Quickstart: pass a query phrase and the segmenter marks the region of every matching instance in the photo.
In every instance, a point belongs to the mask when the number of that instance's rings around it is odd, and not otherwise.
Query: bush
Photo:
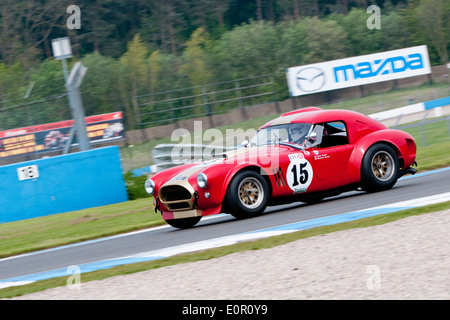
[[[127,171],[124,175],[125,182],[129,200],[132,200],[140,198],[145,198],[150,196],[146,193],[144,186],[144,184],[147,178],[145,175],[141,176],[133,176],[133,174],[131,171]]]

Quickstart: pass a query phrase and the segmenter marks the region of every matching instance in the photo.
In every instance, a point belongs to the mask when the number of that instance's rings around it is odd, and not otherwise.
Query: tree
[[[27,70],[42,60],[42,51],[44,51],[47,57],[51,56],[49,41],[49,37],[55,30],[60,29],[62,19],[65,12],[64,10],[59,10],[63,0],[52,1],[52,2],[34,0],[26,1],[19,1],[3,0],[0,7],[0,18],[1,22],[0,27],[0,51],[1,59],[8,64],[12,64],[16,61],[20,61]]]
[[[204,47],[208,41],[207,34],[204,29],[200,27],[193,33],[190,39],[186,42],[186,46],[183,55],[183,60],[182,64],[180,68],[180,73],[186,75],[189,79],[192,86],[197,86],[201,85],[206,84],[210,81],[212,74],[207,68],[205,61],[206,61],[206,55],[204,51]]]
[[[118,79],[119,61],[110,57],[102,55],[98,52],[94,52],[83,57],[82,62],[88,69],[82,83],[81,88],[86,115],[93,115],[120,110],[120,96],[115,88],[118,86]]]
[[[331,20],[321,20],[316,17],[304,19],[307,26],[307,37],[306,37],[308,52],[305,57],[305,63],[312,63],[337,59],[346,57],[348,44],[347,39],[347,34],[343,28],[335,21]]]
[[[10,66],[0,62],[0,107],[15,104],[22,98],[24,94],[24,90],[20,90],[24,83],[24,71],[19,62],[17,62]]]
[[[222,56],[223,62],[230,65],[233,70],[232,78],[241,78],[260,75],[274,72],[279,65],[278,56],[279,58],[278,50],[280,47],[280,38],[279,31],[273,22],[261,21],[252,21],[248,24],[244,24],[224,34],[217,44],[222,52]]]
[[[158,83],[161,77],[162,68],[161,61],[162,58],[159,50],[155,50],[157,51],[152,52],[148,60],[149,78],[149,88],[150,92],[156,92],[156,91],[158,87]]]
[[[284,30],[281,34],[281,44],[278,52],[280,60],[284,68],[304,64],[305,57],[308,53],[307,40],[308,29],[307,22],[310,20],[304,19],[296,23],[292,21],[287,22],[280,24],[280,30]]]
[[[417,20],[419,24],[423,29],[432,48],[438,53],[441,64],[446,64],[448,60],[448,53],[447,48],[450,42],[448,29],[450,24],[450,6],[446,0],[445,5],[443,0],[421,0],[417,10]],[[444,32],[444,25],[446,30]]]
[[[137,128],[140,122],[138,118],[139,114],[138,109],[138,105],[136,97],[138,95],[139,87],[146,83],[147,69],[146,59],[148,54],[147,48],[142,43],[139,34],[136,34],[131,42],[128,43],[127,48],[127,52],[119,59],[124,72],[119,82],[120,93],[128,115],[128,128]]]
[[[182,62],[180,68],[180,73],[189,79],[190,85],[194,87],[192,94],[196,96],[193,100],[192,105],[201,105],[204,101],[205,97],[201,96],[203,92],[201,86],[209,83],[212,76],[212,73],[208,69],[206,63],[206,55],[204,51],[204,47],[208,41],[208,36],[204,29],[200,27],[193,33],[191,37],[186,43],[182,58]],[[190,113],[194,110],[181,110],[182,115]],[[197,108],[200,112],[204,111],[200,108]]]
[[[370,14],[367,14],[365,9],[352,9],[346,16],[339,15],[337,16],[333,15],[329,18],[336,21],[343,27],[343,31],[347,36],[349,44],[347,51],[347,56],[354,56],[367,54],[380,51],[383,51],[382,42],[382,31],[375,29],[371,29],[367,28],[367,20]]]

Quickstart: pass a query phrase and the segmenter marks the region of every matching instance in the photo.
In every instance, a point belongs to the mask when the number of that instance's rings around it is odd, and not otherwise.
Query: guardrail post
[[[176,129],[180,128],[178,126],[176,111],[176,109],[175,109],[171,93],[170,91],[168,94],[169,99],[168,100],[170,101],[170,105],[172,110],[172,121]]]
[[[248,121],[248,116],[244,105],[241,97],[240,86],[240,85],[239,81],[235,81],[235,88],[237,89],[236,92],[238,99],[238,104],[242,112],[242,114],[244,118],[244,120]]]
[[[206,115],[207,115],[209,120],[210,128],[213,128],[214,126],[212,117],[211,112],[211,108],[208,102],[208,99],[205,86],[204,84],[202,87],[202,97],[205,110]]]
[[[424,124],[425,120],[427,117],[430,110],[431,109],[427,110],[423,118],[421,119],[420,124],[420,130],[422,142],[422,146],[427,146],[426,137],[424,130]]]
[[[450,139],[450,116],[447,116],[447,123],[448,135]]]
[[[275,108],[277,113],[277,114],[281,114],[281,111],[278,100],[276,93],[275,82],[273,76],[270,76],[270,80],[272,84],[272,90],[274,97]]]

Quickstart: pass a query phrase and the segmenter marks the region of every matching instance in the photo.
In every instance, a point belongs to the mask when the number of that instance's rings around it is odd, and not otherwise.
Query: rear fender
[[[359,139],[354,143],[355,148],[353,153],[349,160],[349,171],[360,177],[360,171],[363,158],[368,149],[373,145],[377,143],[384,143],[392,147],[398,156],[401,169],[405,169],[412,165],[415,160],[416,154],[416,145],[412,136],[403,131],[392,129],[387,129],[374,132]]]

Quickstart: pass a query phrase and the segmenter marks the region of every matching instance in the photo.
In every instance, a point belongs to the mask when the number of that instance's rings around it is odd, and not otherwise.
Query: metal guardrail
[[[225,152],[237,149],[239,147],[229,147],[194,144],[161,144],[154,147],[152,151],[152,155],[156,171],[158,172],[178,165],[189,163],[202,160],[209,160],[218,155]]]

